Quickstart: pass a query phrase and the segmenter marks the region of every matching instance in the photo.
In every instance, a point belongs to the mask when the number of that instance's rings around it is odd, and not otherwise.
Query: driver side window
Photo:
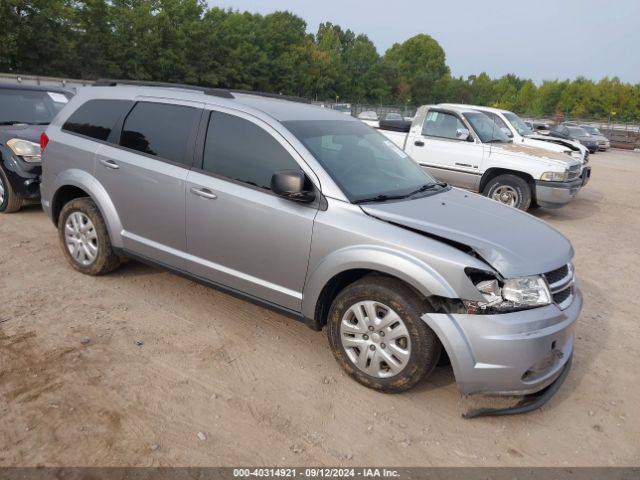
[[[452,139],[456,140],[456,131],[459,129],[464,129],[466,128],[459,118],[451,114],[438,111],[428,111],[423,127],[422,134],[426,136]]]

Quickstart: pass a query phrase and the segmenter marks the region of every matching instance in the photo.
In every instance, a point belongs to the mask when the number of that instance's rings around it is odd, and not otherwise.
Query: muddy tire
[[[61,247],[66,258],[73,268],[85,274],[94,276],[106,274],[116,269],[120,264],[120,258],[114,253],[106,226],[99,210],[93,201],[87,197],[73,199],[62,208],[58,223],[59,238]]]
[[[13,213],[19,211],[23,204],[23,199],[17,195],[4,172],[0,167],[0,213]]]
[[[522,178],[516,175],[508,174],[497,176],[489,181],[483,190],[483,195],[506,205],[525,211],[529,209],[532,199],[532,191],[530,185]]]
[[[330,309],[328,320],[328,339],[335,358],[348,375],[367,387],[390,393],[406,391],[414,386],[434,369],[440,357],[441,345],[436,335],[420,317],[430,309],[409,287],[394,279],[379,275],[369,275],[347,287],[337,295]]]

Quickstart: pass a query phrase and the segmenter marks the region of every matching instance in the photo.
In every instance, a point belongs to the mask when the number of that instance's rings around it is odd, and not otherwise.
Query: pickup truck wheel
[[[334,356],[343,369],[358,382],[368,387],[390,393],[400,392],[410,389],[435,368],[440,357],[441,345],[436,335],[420,317],[428,310],[424,303],[406,286],[400,282],[384,276],[370,275],[352,284],[339,293],[330,308],[328,322],[328,337]]]
[[[528,210],[531,204],[532,198],[532,194],[530,186],[525,180],[518,176],[510,174],[506,174],[495,177],[488,182],[483,191],[484,195],[503,204],[517,208],[524,211]]]
[[[94,202],[90,198],[84,197],[72,200],[63,207],[58,223],[59,238],[63,252],[69,263],[77,270],[88,275],[101,275],[111,272],[120,265],[120,259],[113,251],[107,229],[101,214]]]
[[[0,168],[0,213],[13,213],[18,211],[22,206],[23,202],[22,198],[17,195],[13,189],[4,172]]]

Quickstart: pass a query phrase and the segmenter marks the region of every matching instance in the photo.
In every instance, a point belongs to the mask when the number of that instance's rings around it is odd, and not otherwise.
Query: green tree
[[[435,100],[434,89],[437,81],[447,74],[449,70],[445,62],[445,54],[438,42],[428,35],[419,34],[400,44],[396,42],[385,54],[384,59],[387,69],[387,79],[392,82],[391,87],[394,94],[400,100],[404,100],[408,94],[413,102],[417,104],[429,103]],[[407,93],[405,85],[410,88]]]

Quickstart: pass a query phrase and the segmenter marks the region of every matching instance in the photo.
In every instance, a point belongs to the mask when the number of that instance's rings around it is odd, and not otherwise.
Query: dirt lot
[[[459,396],[450,367],[440,366],[432,377],[409,394],[385,395],[361,387],[342,373],[330,353],[325,336],[287,318],[178,277],[132,262],[108,277],[90,278],[73,272],[60,253],[55,229],[38,207],[0,218],[0,466],[19,465],[208,465],[358,465],[421,466],[444,465],[510,466],[535,465],[640,465],[640,377],[638,370],[640,351],[640,292],[640,153],[616,151],[592,156],[593,179],[572,204],[559,210],[535,213],[571,238],[576,251],[575,263],[585,295],[585,308],[576,328],[578,334],[573,370],[557,396],[541,410],[524,416],[463,420],[460,414],[480,400]]]

